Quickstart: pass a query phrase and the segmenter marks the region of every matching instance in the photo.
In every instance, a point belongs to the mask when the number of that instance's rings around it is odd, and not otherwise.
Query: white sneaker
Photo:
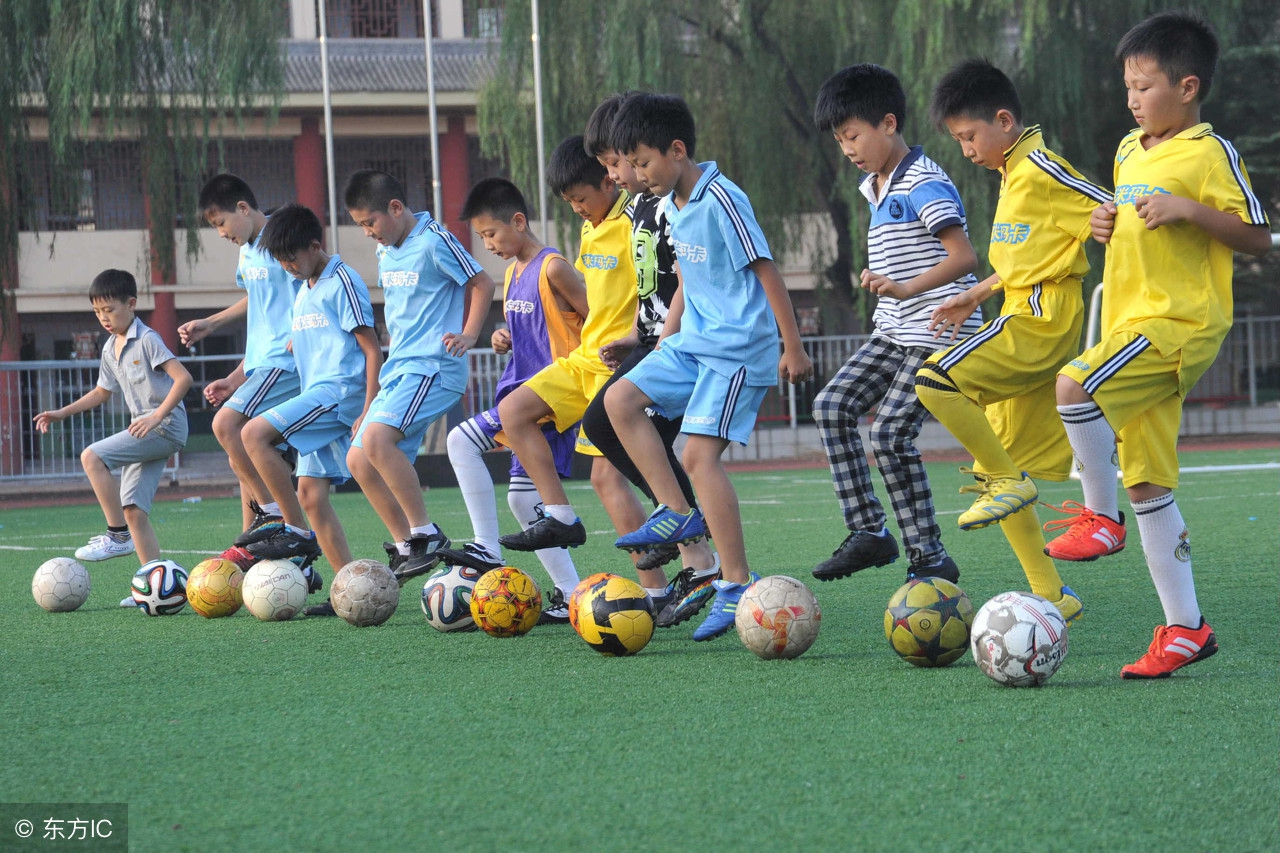
[[[132,608],[137,608],[138,605],[132,595],[121,600],[119,607],[127,609]]]
[[[76,550],[75,554],[76,560],[92,562],[102,561],[135,553],[135,547],[131,537],[122,542],[105,533],[91,538],[87,544]]]

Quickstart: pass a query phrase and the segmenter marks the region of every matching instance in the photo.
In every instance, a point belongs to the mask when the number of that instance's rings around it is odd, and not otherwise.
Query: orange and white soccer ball
[[[815,596],[802,582],[787,576],[775,575],[763,578],[750,585],[743,594],[737,608],[735,626],[739,636],[745,646],[760,657],[767,660],[796,658],[808,650],[818,636],[821,619],[821,610]]]

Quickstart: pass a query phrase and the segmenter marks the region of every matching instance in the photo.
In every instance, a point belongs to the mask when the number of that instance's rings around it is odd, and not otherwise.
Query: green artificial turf
[[[541,627],[517,640],[436,633],[417,606],[421,584],[406,586],[396,615],[382,628],[355,629],[334,618],[263,624],[245,612],[209,622],[190,611],[160,619],[116,608],[137,563],[130,558],[89,565],[95,587],[88,602],[74,614],[44,614],[29,597],[30,574],[44,558],[69,554],[103,524],[96,506],[17,510],[0,515],[0,615],[3,625],[0,802],[128,802],[133,850],[947,850],[1270,851],[1280,847],[1276,805],[1280,798],[1276,587],[1280,498],[1276,470],[1185,474],[1178,502],[1190,526],[1201,603],[1220,640],[1220,654],[1159,682],[1122,682],[1117,670],[1143,653],[1161,613],[1132,523],[1125,552],[1093,563],[1059,565],[1087,606],[1061,670],[1043,689],[1007,690],[982,677],[968,655],[946,670],[916,670],[895,657],[882,634],[883,607],[905,575],[906,560],[827,585],[814,583],[808,573],[845,535],[825,470],[735,474],[753,569],[807,580],[823,605],[822,635],[798,661],[760,662],[731,634],[707,644],[690,641],[695,621],[660,633],[636,658],[612,659],[594,654],[567,626]],[[955,464],[930,465],[946,545],[962,569],[961,585],[975,602],[1027,585],[998,528],[961,534],[954,518],[968,504]],[[187,567],[228,544],[240,525],[235,501],[205,499],[201,504],[157,503],[153,520],[168,554]],[[574,482],[570,495],[593,535],[574,555],[581,575],[606,570],[632,575],[588,486]],[[334,498],[357,556],[378,556],[384,533],[361,496],[343,493]],[[459,542],[470,532],[459,492],[443,488],[427,495],[432,516]],[[1277,462],[1280,450],[1185,452],[1183,466]],[[1046,502],[1080,498],[1078,482],[1043,485]],[[547,582],[532,555],[508,554],[514,563]]]

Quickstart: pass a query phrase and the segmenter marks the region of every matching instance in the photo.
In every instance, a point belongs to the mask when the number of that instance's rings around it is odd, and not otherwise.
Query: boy
[[[123,394],[132,419],[128,429],[85,447],[80,458],[107,522],[107,533],[94,537],[74,553],[78,561],[101,561],[136,552],[142,565],[161,558],[159,545],[148,515],[167,459],[186,445],[188,426],[183,399],[193,380],[188,372],[167,348],[158,334],[135,317],[137,287],[133,274],[112,268],[99,274],[90,285],[89,297],[96,317],[110,337],[102,349],[98,385],[77,400],[57,410],[41,412],[33,419],[37,429],[46,434],[51,424],[106,403],[115,392]],[[120,483],[116,484],[111,472],[115,467],[123,467]],[[131,595],[120,603],[121,608],[137,606]]]
[[[868,267],[861,272],[861,286],[879,297],[874,314],[874,333],[815,398],[813,409],[849,534],[830,558],[814,567],[813,576],[826,582],[897,560],[898,543],[886,528],[886,514],[875,494],[858,426],[860,417],[875,408],[871,434],[873,451],[909,556],[908,578],[931,576],[957,581],[959,570],[942,545],[926,470],[914,443],[927,413],[914,389],[915,372],[940,345],[927,327],[933,309],[950,297],[970,289],[977,258],[969,242],[963,205],[948,175],[917,146],[909,147],[901,134],[906,116],[905,94],[896,75],[878,65],[862,64],[844,68],[824,82],[816,98],[814,120],[820,130],[831,132],[844,155],[866,175],[859,187],[869,204]],[[960,331],[966,335],[978,329],[977,318],[966,320]]]
[[[632,247],[637,277],[637,309],[631,333],[625,338],[607,343],[599,350],[603,362],[615,371],[583,415],[582,430],[603,455],[656,505],[653,494],[619,440],[605,409],[605,391],[654,350],[679,282],[668,220],[662,199],[648,191],[626,159],[613,148],[609,138],[614,117],[629,94],[616,94],[606,97],[590,116],[584,136],[585,150],[605,167],[610,180],[633,195],[626,212],[632,223]],[[655,604],[655,625],[669,628],[694,616],[715,592],[710,582],[720,573],[717,558],[706,539],[701,541],[642,552],[636,560],[637,574]],[[680,432],[681,418],[668,419],[651,413],[685,500],[693,507],[697,506],[692,486],[672,447]],[[683,567],[669,584],[660,567],[682,555]]]
[[[323,227],[311,209],[292,203],[278,210],[263,229],[259,243],[283,268],[302,282],[292,307],[291,344],[301,384],[301,393],[254,418],[241,430],[246,450],[281,511],[283,524],[263,526],[250,535],[244,548],[259,559],[301,557],[305,568],[322,552],[335,573],[354,559],[329,498],[330,487],[351,478],[344,461],[354,430],[365,416],[378,389],[378,373],[382,359],[367,288],[359,275],[322,249]],[[298,452],[296,497],[288,465],[275,448],[284,441]],[[320,590],[319,575],[311,570],[308,577],[311,593]],[[322,615],[327,604],[306,609],[307,615]]]
[[[1161,678],[1217,652],[1216,637],[1200,611],[1194,585],[1188,532],[1172,493],[1178,482],[1177,439],[1183,398],[1213,361],[1232,322],[1232,251],[1262,257],[1270,247],[1269,222],[1236,150],[1200,119],[1200,104],[1209,91],[1218,54],[1217,38],[1202,18],[1173,11],[1148,18],[1125,34],[1115,53],[1123,66],[1128,106],[1139,126],[1121,141],[1114,163],[1115,200],[1096,208],[1091,221],[1093,238],[1106,245],[1106,290],[1100,342],[1061,369],[1057,383],[1058,409],[1080,468],[1085,504],[1069,510],[1076,518],[1045,527],[1067,526],[1067,532],[1050,542],[1046,552],[1059,559],[1090,560],[1121,550],[1126,535],[1115,491],[1117,438],[1119,467],[1137,523],[1148,567],[1162,604],[1166,623],[1157,627],[1146,655],[1121,670],[1123,679]]]
[[[492,333],[494,352],[511,354],[496,388],[494,407],[452,428],[446,446],[473,526],[474,540],[459,550],[443,549],[438,552],[443,562],[486,571],[503,565],[493,481],[481,455],[507,441],[496,405],[514,389],[557,358],[567,356],[580,342],[580,332],[587,305],[585,286],[558,250],[544,246],[530,230],[526,200],[516,186],[505,178],[488,178],[474,185],[463,206],[462,215],[492,254],[511,261],[504,281],[504,311],[507,327]],[[538,492],[518,458],[512,454],[508,503],[515,518],[526,528],[537,520]],[[578,582],[578,573],[566,548],[548,548],[535,552],[565,602]],[[573,427],[560,433],[552,423],[542,425],[559,477],[570,477],[577,434]],[[545,622],[568,620],[567,604],[563,611],[544,609],[541,619]]]
[[[241,431],[253,417],[299,394],[301,388],[293,355],[288,351],[289,319],[300,283],[266,252],[259,239],[267,220],[248,184],[233,174],[219,174],[210,179],[201,190],[198,206],[204,218],[225,239],[240,247],[235,282],[247,294],[231,307],[210,316],[185,323],[177,329],[183,345],[190,346],[230,324],[247,319],[245,357],[230,375],[207,384],[203,396],[218,409],[213,421],[213,430],[239,482],[244,532],[235,541],[236,547],[245,544],[246,537],[263,524],[280,522],[280,512],[244,448]]]
[[[494,295],[494,282],[451,234],[425,212],[415,214],[407,208],[405,187],[389,173],[373,170],[356,171],[345,184],[344,199],[350,216],[378,245],[379,286],[384,289],[386,326],[391,337],[391,347],[380,376],[381,390],[361,425],[348,455],[348,463],[363,492],[397,543],[389,548],[390,564],[400,584],[430,571],[438,561],[437,551],[450,545],[448,537],[429,519],[414,461],[427,427],[457,404],[468,383],[467,353],[476,343]],[[464,303],[470,298],[464,324]]]
[[[598,354],[602,345],[622,337],[629,331],[636,307],[635,273],[630,250],[630,223],[625,214],[629,197],[610,181],[603,167],[586,153],[580,134],[563,140],[550,156],[547,173],[548,185],[584,220],[576,268],[584,275],[589,311],[583,323],[580,346],[537,373],[499,403],[499,414],[511,446],[545,503],[537,522],[519,533],[499,538],[503,547],[524,551],[555,547],[575,547],[584,543],[587,532],[567,499],[540,423],[550,417],[557,430],[567,430],[578,422],[611,373]],[[591,483],[617,531],[642,522],[644,513],[624,476],[583,436],[579,435],[577,451],[593,457]],[[563,605],[553,598],[550,608],[558,611]]]
[[[1086,180],[1062,158],[1045,148],[1039,126],[1024,127],[1018,93],[1006,75],[984,59],[962,61],[941,80],[933,93],[932,118],[956,139],[968,160],[1001,173],[1001,188],[994,219],[989,257],[995,273],[977,286],[944,302],[933,313],[930,326],[938,337],[957,330],[997,288],[1005,291],[1001,314],[963,343],[935,353],[915,376],[920,401],[975,457],[973,475],[980,485],[963,488],[980,494],[971,508],[959,516],[959,528],[972,531],[999,522],[1034,592],[1054,603],[1070,625],[1082,614],[1082,604],[1074,592],[1063,584],[1051,559],[1044,552],[1044,537],[1033,505],[1039,493],[1032,477],[1061,481],[1068,475],[1071,456],[1065,433],[1052,420],[1045,426],[1057,370],[1078,352],[1083,317],[1082,280],[1089,267],[1083,248],[1093,207],[1110,200],[1110,193]]]
[[[661,504],[640,528],[617,539],[616,546],[633,551],[687,542],[710,533],[715,538],[722,562],[722,579],[713,581],[715,596],[709,614],[693,633],[696,641],[712,640],[732,628],[737,605],[747,584],[760,577],[748,569],[736,494],[723,466],[722,455],[731,440],[746,444],[754,427],[756,412],[778,375],[797,383],[812,374],[812,365],[802,347],[789,296],[744,193],[720,174],[715,162],[695,162],[695,124],[686,102],[673,95],[648,95],[627,100],[615,117],[611,138],[655,197],[671,195],[666,206],[683,287],[673,300],[658,347],[611,387],[605,398],[609,417],[628,453]],[[683,460],[707,516],[686,501],[667,458],[657,428],[644,414],[650,406],[666,417],[684,416],[681,429],[687,436]],[[779,328],[784,349],[778,359]]]

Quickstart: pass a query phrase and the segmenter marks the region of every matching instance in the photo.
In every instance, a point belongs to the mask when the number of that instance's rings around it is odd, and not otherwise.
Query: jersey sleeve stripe
[[[460,244],[454,235],[433,219],[428,227],[442,239],[453,254],[460,267],[467,273],[468,279],[483,271],[479,264],[474,259]]]
[[[738,236],[748,260],[748,264],[758,259],[760,254],[753,240],[740,211],[736,207],[725,188],[719,184],[714,182],[709,185],[710,191],[727,214]]]
[[[335,268],[334,272],[340,279],[354,316],[360,325],[372,327],[374,323],[372,317],[366,317],[362,308],[354,282],[345,264],[340,262]]]
[[[1230,142],[1217,134],[1209,134],[1223,147],[1233,174],[1244,196],[1251,224],[1258,225],[1267,225],[1269,221],[1261,203],[1254,193],[1245,179],[1241,167],[1239,154]]]
[[[1104,189],[1082,178],[1077,177],[1047,156],[1043,151],[1038,150],[1030,153],[1027,157],[1048,175],[1065,186],[1101,204],[1111,201],[1113,196]]]

